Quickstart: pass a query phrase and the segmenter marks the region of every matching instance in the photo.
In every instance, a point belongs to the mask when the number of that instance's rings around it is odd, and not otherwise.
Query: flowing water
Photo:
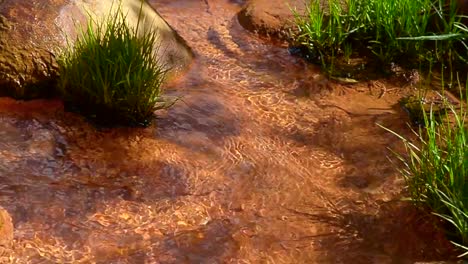
[[[56,101],[19,102],[4,98],[0,100],[0,203],[13,217],[15,228],[15,246],[10,256],[3,256],[3,260],[18,263],[405,263],[445,259],[449,250],[446,243],[416,211],[400,202],[402,183],[392,164],[387,161],[388,148],[400,149],[399,141],[374,124],[378,123],[399,131],[405,131],[405,120],[397,106],[398,95],[384,95],[367,85],[349,87],[329,82],[320,75],[317,68],[289,55],[286,48],[258,38],[240,27],[235,17],[243,1],[215,0],[167,0],[151,2],[193,49],[196,56],[193,66],[186,75],[168,84],[165,93],[183,97],[173,108],[158,113],[156,123],[148,128],[97,129],[78,116],[64,112],[61,103]]]

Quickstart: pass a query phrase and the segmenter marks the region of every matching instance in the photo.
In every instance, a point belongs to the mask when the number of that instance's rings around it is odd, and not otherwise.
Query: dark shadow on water
[[[396,167],[389,160],[392,154],[391,150],[401,150],[401,140],[377,125],[379,124],[391,130],[403,133],[405,135],[411,135],[410,129],[407,124],[409,120],[398,106],[387,109],[370,108],[366,111],[354,113],[337,105],[319,104],[323,108],[328,108],[330,114],[322,118],[317,122],[309,125],[313,129],[303,130],[298,127],[290,132],[284,132],[279,128],[272,128],[275,134],[284,135],[285,139],[301,146],[306,146],[320,149],[343,160],[345,170],[339,183],[339,187],[363,190],[369,187],[373,189],[377,188],[386,182],[391,176],[396,174]]]
[[[257,82],[260,84],[244,87],[251,90],[259,90],[277,85],[277,82],[284,82],[285,87],[289,86],[291,80],[298,79],[300,80],[310,78],[305,75],[304,68],[313,68],[318,73],[318,67],[311,65],[307,65],[302,59],[292,57],[284,45],[271,46],[271,41],[262,42],[252,34],[247,32],[239,23],[236,15],[228,20],[229,40],[230,44],[236,47],[229,47],[225,37],[213,27],[210,27],[207,34],[207,40],[226,57],[233,61],[235,65],[242,67],[243,72],[255,72],[255,75],[250,74],[250,82]],[[233,82],[243,81],[244,75],[238,77],[233,72],[231,76]],[[213,58],[203,58],[213,62]],[[225,61],[215,62],[216,63],[227,63]],[[264,52],[267,48],[267,53]]]
[[[431,223],[434,218],[416,209],[412,204],[394,201],[405,194],[401,192],[402,185],[396,167],[390,160],[392,153],[389,149],[403,151],[400,139],[375,124],[380,124],[407,137],[412,133],[407,125],[409,120],[398,106],[387,109],[372,108],[367,111],[355,112],[333,105],[320,105],[331,110],[329,115],[310,125],[313,129],[303,130],[297,127],[292,131],[284,131],[272,124],[272,134],[283,136],[284,140],[300,146],[321,150],[341,160],[340,170],[334,183],[339,190],[356,194],[362,201],[358,201],[345,195],[333,198],[334,194],[324,194],[322,198],[330,201],[323,207],[310,204],[306,206],[307,212],[290,208],[293,215],[302,215],[305,222],[326,224],[332,233],[309,238],[319,245],[319,249],[328,252],[324,258],[324,263],[346,263],[351,260],[355,263],[413,263],[419,261],[453,260],[457,254],[441,230],[437,230]],[[381,197],[390,198],[391,202],[378,201]]]
[[[182,98],[183,99],[165,113],[158,115],[155,123],[156,129],[156,133],[155,137],[169,140],[183,147],[199,151],[204,148],[214,145],[221,145],[225,138],[240,135],[241,129],[238,117],[224,105],[224,101],[228,100],[227,98],[206,94],[202,91]]]
[[[101,258],[99,263],[120,263],[119,261],[127,260],[131,263],[164,263],[168,264],[189,263],[217,263],[222,260],[234,258],[240,246],[232,239],[232,229],[227,221],[219,220],[214,220],[201,227],[194,229],[180,230],[171,234],[166,234],[164,238],[149,239],[148,244],[148,250],[144,251],[133,251],[125,257],[119,256],[115,254],[106,258]]]
[[[180,165],[158,156],[157,151],[172,151],[168,144],[160,146],[155,143],[154,128],[127,128],[97,129],[76,115],[59,111],[45,111],[44,118],[35,113],[8,111],[0,114],[3,124],[0,145],[2,156],[0,179],[0,202],[11,214],[17,229],[21,234],[20,239],[31,239],[35,236],[46,240],[57,239],[71,249],[81,250],[91,240],[101,241],[105,247],[108,238],[111,246],[117,244],[123,248],[133,246],[142,236],[131,231],[126,234],[112,234],[122,227],[112,230],[92,219],[105,215],[106,210],[120,209],[132,216],[138,216],[138,212],[133,212],[124,204],[133,204],[140,208],[162,204],[166,204],[168,208],[180,206],[180,200],[192,194],[194,190],[187,182],[188,168],[184,168]],[[230,239],[229,227],[213,221],[198,230],[166,234],[162,237],[152,237],[169,259],[193,262],[216,259],[225,255],[224,251],[233,251],[236,247]],[[180,107],[178,111],[187,112],[172,120],[168,115],[165,125],[178,121],[193,126],[189,133],[204,130],[209,137],[218,138],[236,133],[235,124],[232,120],[222,120],[217,124],[213,119],[198,123],[197,118],[217,112],[221,115],[225,114],[221,104],[208,100],[204,105]],[[108,263],[118,255],[116,250],[109,253],[100,253],[101,245],[97,245],[96,258]],[[178,127],[167,128],[162,121],[158,129],[167,130],[163,136],[171,140],[171,134],[186,129]],[[118,260],[132,259],[131,256],[121,255]],[[131,253],[143,255],[149,252],[139,252],[138,248]],[[35,259],[42,259],[37,253],[31,252]],[[198,233],[192,242],[190,232]],[[150,261],[149,256],[141,258]],[[99,237],[93,237],[99,231]]]
[[[193,230],[188,230],[179,232],[173,236],[171,236],[165,240],[163,248],[162,257],[164,260],[164,252],[176,252],[176,259],[167,263],[205,263],[216,262],[221,259],[225,260],[235,257],[237,252],[239,249],[239,245],[233,240],[232,236],[233,228],[228,220],[216,220],[208,223],[203,227]]]
[[[235,52],[230,50],[223,41],[222,38],[216,30],[212,27],[210,27],[207,33],[207,37],[208,41],[218,49],[222,51],[226,56],[231,57],[231,58],[236,56],[236,54]]]
[[[293,214],[313,223],[320,223],[329,226],[332,232],[315,238],[322,249],[329,252],[328,257],[323,260],[328,263],[368,263],[407,263],[441,261],[455,261],[457,253],[453,246],[445,239],[444,234],[433,225],[435,216],[419,211],[408,203],[395,201],[389,202],[377,202],[373,204],[359,204],[349,201],[338,204],[330,204],[325,208],[317,208],[309,212],[290,210]]]

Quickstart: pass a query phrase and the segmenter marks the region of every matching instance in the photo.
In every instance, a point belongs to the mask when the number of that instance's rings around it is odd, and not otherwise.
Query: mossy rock
[[[86,25],[89,15],[97,22],[109,13],[113,0],[2,0],[0,4],[0,96],[11,96],[17,98],[26,99],[51,96],[55,94],[55,85],[58,73],[56,58],[58,54],[76,39],[78,25]],[[160,16],[151,6],[144,2],[143,11],[143,25],[140,30],[155,29],[160,34],[159,57],[169,68],[181,70],[187,67],[191,62],[193,55],[190,49],[185,42]],[[141,2],[137,0],[122,0],[122,8],[128,15],[128,24],[136,25]]]

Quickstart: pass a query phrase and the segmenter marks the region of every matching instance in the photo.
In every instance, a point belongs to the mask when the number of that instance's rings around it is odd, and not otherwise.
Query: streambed
[[[388,148],[401,149],[398,140],[375,124],[379,123],[397,131],[408,132],[407,119],[398,106],[399,93],[382,94],[380,88],[366,83],[350,86],[330,82],[320,74],[318,69],[289,54],[286,48],[261,39],[243,29],[237,22],[236,15],[243,1],[218,0],[214,1],[165,0],[151,2],[193,49],[196,58],[188,74],[166,85],[166,94],[183,97],[173,108],[158,113],[156,122],[149,128],[131,128],[97,129],[78,116],[64,111],[61,102],[43,100],[20,102],[5,98],[0,99],[0,203],[12,216],[15,227],[15,246],[10,256],[3,256],[4,262],[34,263],[350,263],[406,263],[447,259],[451,252],[447,242],[411,207],[399,202],[403,184],[392,164],[387,161]],[[389,90],[396,87],[382,80]]]

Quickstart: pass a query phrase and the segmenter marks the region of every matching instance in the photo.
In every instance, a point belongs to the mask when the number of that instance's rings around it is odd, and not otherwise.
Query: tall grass
[[[380,0],[311,0],[308,5],[306,15],[294,14],[298,30],[293,43],[306,48],[314,60],[321,63],[327,68],[342,56],[349,57],[349,46],[352,45],[354,53],[358,56],[369,58],[385,65],[400,60],[416,64],[440,62],[450,65],[450,61],[457,60],[468,62],[468,47],[465,42],[468,36],[466,25],[461,22],[463,17],[457,14],[456,0],[452,0],[448,6],[445,0]]]
[[[139,33],[138,25],[131,28],[126,22],[126,16],[119,5],[116,12],[110,14],[101,21],[95,21],[90,16],[88,26],[80,31],[81,33],[73,45],[61,55],[58,60],[60,77],[59,87],[67,107],[79,112],[101,124],[110,125],[147,125],[151,120],[154,111],[158,109],[162,84],[167,72],[157,60],[155,49],[158,38],[156,31],[148,31],[143,34]]]
[[[407,139],[393,131],[387,130],[397,136],[403,141],[406,148],[406,155],[397,155],[403,165],[401,172],[406,180],[409,193],[413,202],[425,209],[429,209],[435,215],[439,216],[447,225],[446,230],[454,244],[462,248],[467,252],[460,256],[468,255],[468,150],[467,105],[463,104],[459,107],[449,106],[444,114],[444,119],[436,118],[432,110],[424,116],[424,126],[415,132],[417,140],[413,141]],[[468,80],[465,88],[468,89]]]

